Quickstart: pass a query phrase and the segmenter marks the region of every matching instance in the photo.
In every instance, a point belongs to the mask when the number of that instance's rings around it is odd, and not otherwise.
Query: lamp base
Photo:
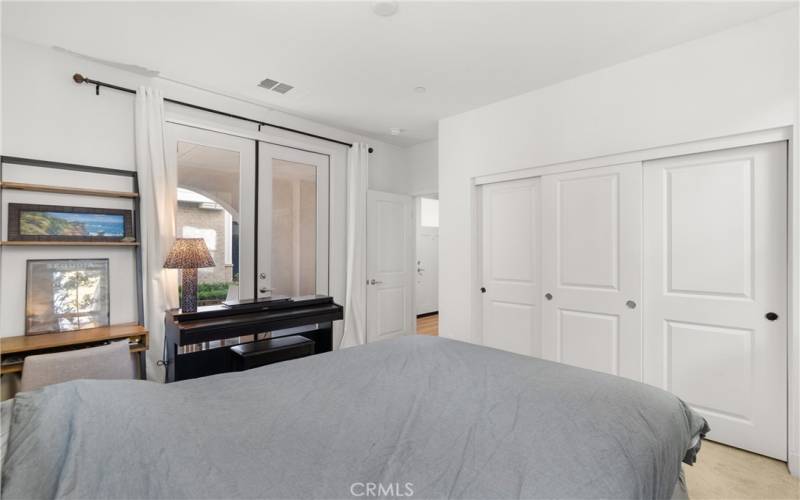
[[[191,268],[189,269],[182,269],[182,283],[181,306],[181,312],[197,312],[197,290],[198,272],[196,268]]]

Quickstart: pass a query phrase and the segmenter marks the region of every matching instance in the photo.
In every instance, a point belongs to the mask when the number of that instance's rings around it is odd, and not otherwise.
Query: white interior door
[[[367,196],[367,341],[370,342],[400,335],[406,335],[415,333],[415,318],[413,301],[415,268],[413,232],[414,225],[411,197],[407,196],[370,190]]]
[[[527,355],[539,356],[541,351],[538,303],[539,291],[539,178],[483,185],[481,195],[482,284],[483,343],[487,346]]]
[[[644,170],[645,280],[646,381],[670,391],[683,399],[708,420],[712,431],[707,437],[783,460],[787,459],[787,201],[787,143],[781,142],[646,162]]]
[[[545,299],[542,305],[543,356],[548,359],[638,380],[642,379],[641,309],[639,305],[641,288],[641,164],[636,163],[551,175],[542,177],[542,290]]]
[[[417,315],[435,313],[438,309],[438,199],[419,197],[416,200],[416,287],[415,294]]]
[[[254,141],[208,130],[171,123],[166,123],[166,162],[170,171],[177,173],[177,192],[176,237],[203,237],[217,266],[199,270],[199,282],[231,282],[235,285],[228,292],[228,296],[248,299],[253,297],[255,269],[254,256],[255,227],[253,223],[255,212],[255,150]]]
[[[329,236],[329,156],[272,144],[259,142],[257,215],[258,213],[256,297],[283,296],[299,296],[315,294],[328,294]]]

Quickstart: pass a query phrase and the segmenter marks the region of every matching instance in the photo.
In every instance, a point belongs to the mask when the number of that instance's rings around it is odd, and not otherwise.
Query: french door
[[[268,297],[272,295],[296,296],[329,293],[329,156],[175,123],[166,123],[166,160],[169,172],[177,175],[176,212],[176,237],[204,238],[216,266],[199,270],[199,286],[208,288],[205,303]]]
[[[298,296],[329,293],[329,156],[269,143],[259,142],[257,204],[257,234],[255,296],[260,298],[272,296]]]
[[[199,128],[171,123],[166,124],[166,162],[169,173],[177,176],[177,193],[166,193],[167,197],[176,196],[175,237],[190,238],[203,238],[216,266],[197,270],[200,289],[207,288],[201,296],[201,305],[232,299],[249,299],[253,297],[255,277],[254,256],[255,228],[252,222],[256,212],[254,192],[255,170],[255,146],[252,140]]]

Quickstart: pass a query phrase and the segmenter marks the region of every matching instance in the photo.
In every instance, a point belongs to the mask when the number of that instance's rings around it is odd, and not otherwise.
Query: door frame
[[[199,120],[195,115],[186,114],[185,110],[176,111],[167,107],[165,121],[167,122],[244,138],[254,141],[254,150],[258,149],[258,141],[329,156],[329,293],[337,303],[343,304],[345,299],[346,275],[346,207],[348,147],[310,138],[297,138],[294,134],[264,127],[261,131],[240,128],[231,124],[240,123],[235,120],[210,122],[206,116]],[[343,322],[334,322],[333,327],[334,339],[333,343],[334,349],[338,349],[343,335]]]
[[[560,173],[664,158],[776,142],[786,141],[788,162],[787,225],[787,247],[789,277],[788,290],[788,344],[787,349],[788,381],[788,466],[792,475],[800,477],[800,127],[786,126],[731,135],[589,158],[543,165],[501,173],[472,177],[470,186],[471,226],[471,276],[472,330],[470,334],[470,342],[482,344],[482,319],[480,295],[480,186],[485,184],[540,176],[553,173]]]
[[[235,152],[240,155],[239,176],[239,220],[243,221],[254,218],[257,208],[257,198],[246,199],[242,195],[245,191],[244,187],[257,178],[257,155],[252,151],[246,152],[245,147],[237,148],[231,142],[243,139],[207,129],[168,122],[165,131],[165,145],[168,149],[173,143],[184,142],[222,150]],[[250,292],[254,292],[257,261],[254,251],[254,244],[257,237],[257,227],[247,228],[240,223],[239,263],[240,261],[239,298],[246,299],[253,297]],[[176,154],[172,154],[168,151],[164,162],[168,168],[175,168],[177,177],[178,158]],[[250,276],[241,273],[241,267],[248,267],[253,271]],[[254,163],[248,167],[245,162],[249,159]],[[179,182],[176,187],[181,188]]]
[[[259,252],[259,246],[266,246],[267,241],[263,241],[264,235],[260,233],[259,227],[267,228],[265,232],[269,234],[271,243],[272,231],[272,212],[273,196],[272,189],[262,193],[261,188],[264,183],[272,183],[272,175],[273,167],[271,163],[263,163],[266,148],[275,148],[275,154],[271,157],[294,163],[304,163],[313,156],[325,163],[324,167],[315,163],[311,164],[315,169],[315,198],[316,222],[327,218],[327,224],[321,226],[318,222],[315,231],[315,293],[328,295],[330,288],[330,258],[321,263],[317,256],[321,254],[330,256],[330,156],[258,141],[259,153],[256,157],[256,170],[255,183],[256,187],[255,248],[254,266],[257,274],[262,270],[259,260],[263,256],[267,262],[271,261],[272,251],[271,246]],[[253,296],[257,298],[260,293],[258,279],[255,279]],[[270,294],[272,291],[274,274],[270,264],[269,277]],[[268,216],[266,221],[261,221],[261,216]],[[269,207],[266,211],[259,208],[263,205],[265,209]],[[323,185],[326,189],[319,189]]]
[[[427,192],[422,194],[411,194],[412,200],[412,206],[414,222],[414,266],[416,270],[418,256],[418,247],[421,225],[421,198],[435,198],[438,202],[438,193],[434,192]],[[438,275],[437,278],[437,307],[435,312],[425,313],[422,315],[429,315],[438,314]],[[419,316],[416,310],[416,296],[415,294],[414,301],[415,316]],[[416,276],[414,286],[416,295]],[[437,263],[438,261],[438,243],[437,245]],[[437,226],[437,234],[439,229]]]

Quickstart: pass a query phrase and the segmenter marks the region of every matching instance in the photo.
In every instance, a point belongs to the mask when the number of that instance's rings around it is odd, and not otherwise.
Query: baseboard
[[[788,460],[788,465],[790,473],[791,474],[796,477],[800,477],[800,453],[789,453]]]
[[[439,310],[427,313],[419,314],[415,317],[420,318],[431,316],[438,315],[438,311]]]

